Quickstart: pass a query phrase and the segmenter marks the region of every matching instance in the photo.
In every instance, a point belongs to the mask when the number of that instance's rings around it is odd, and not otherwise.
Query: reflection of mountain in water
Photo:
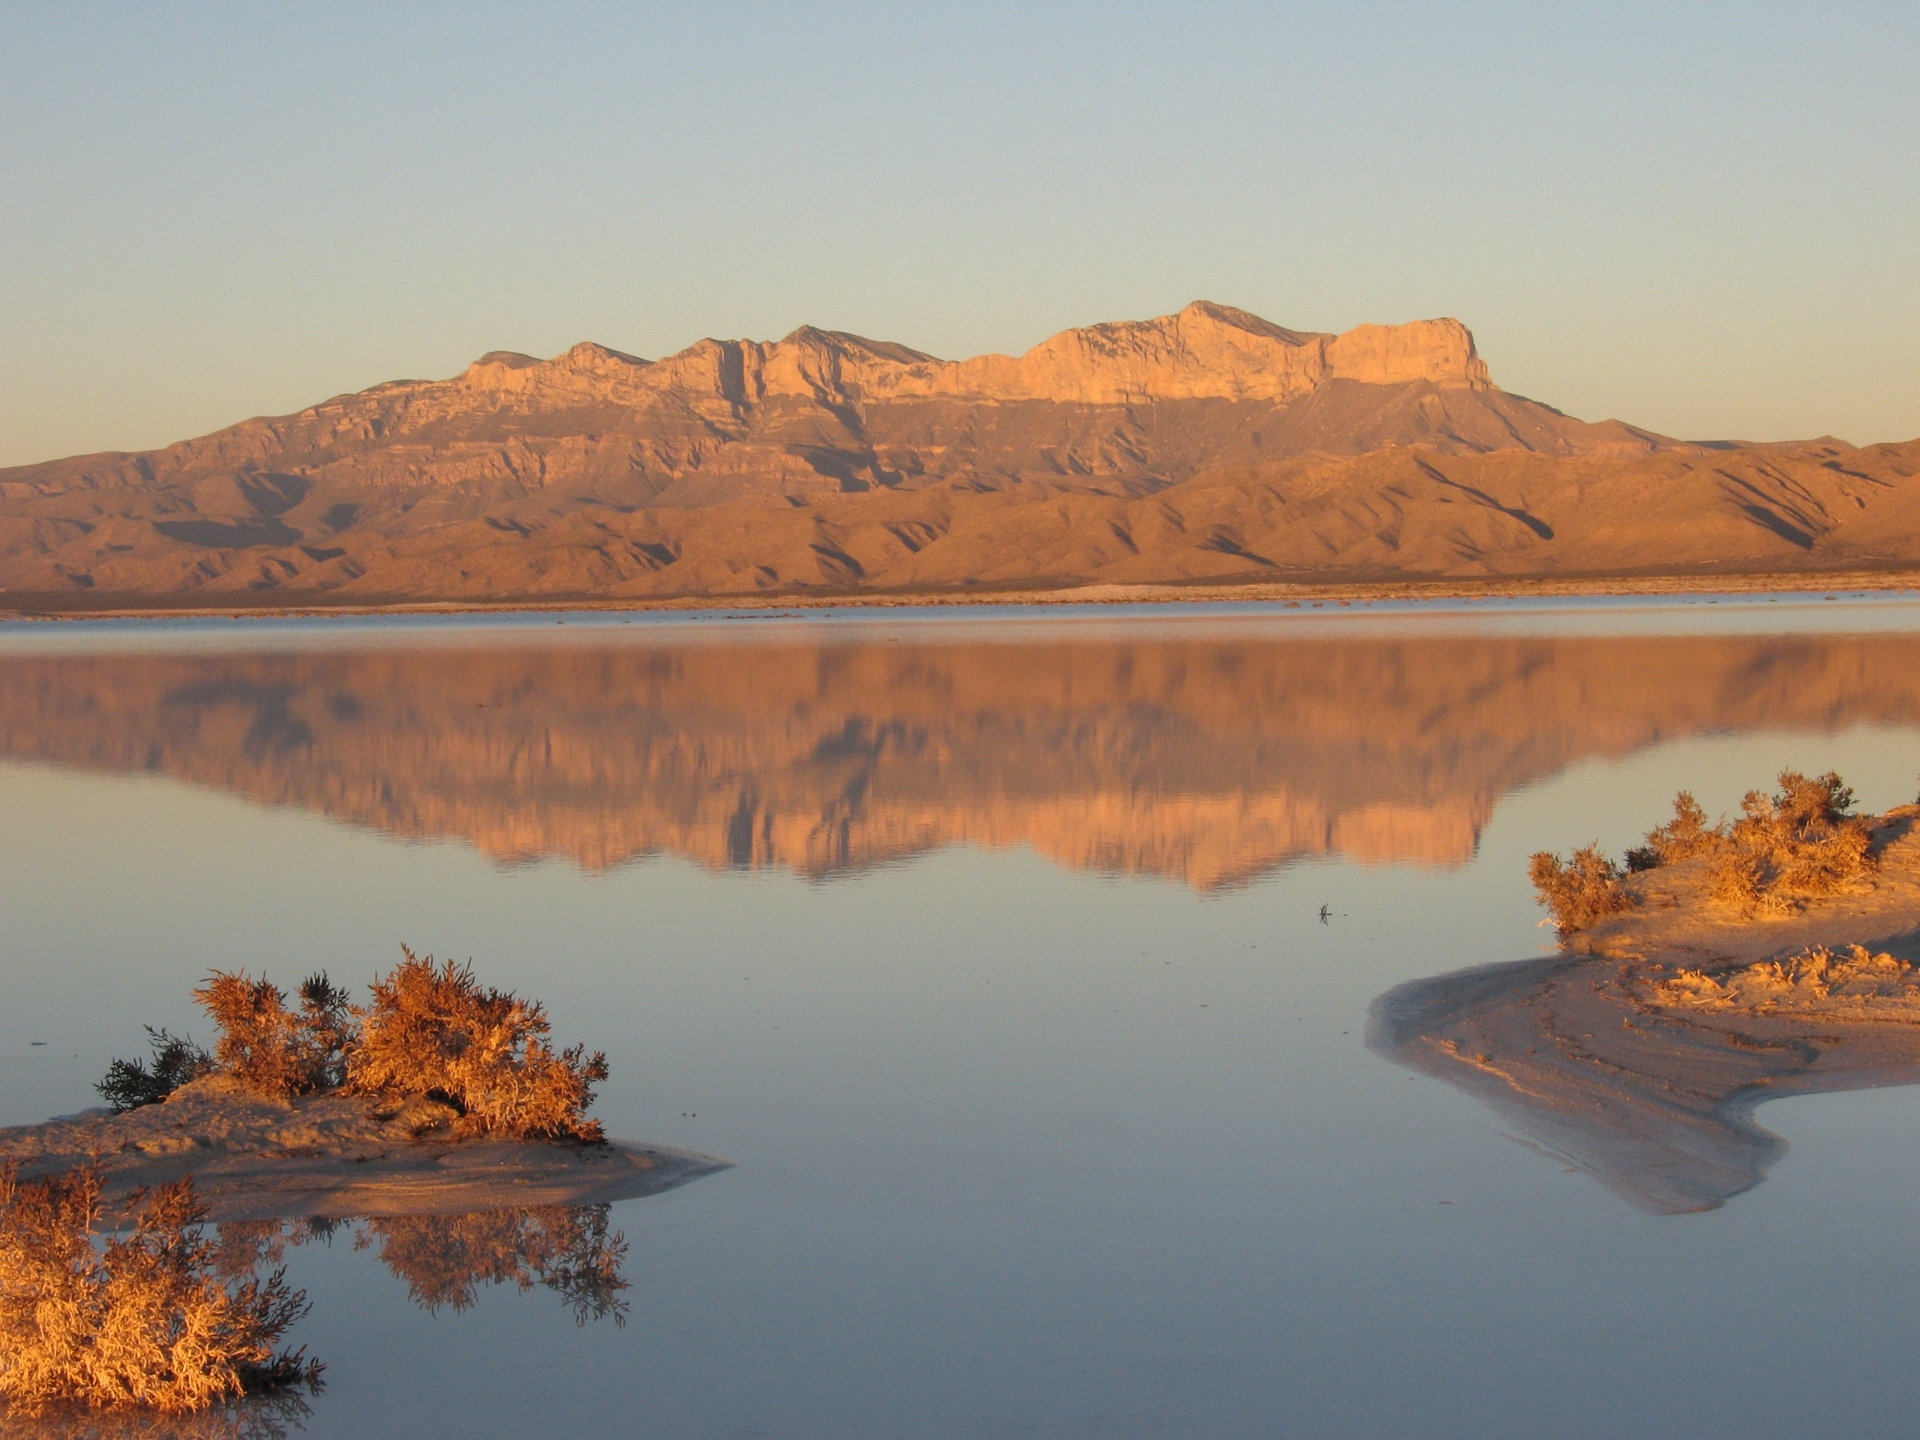
[[[1176,877],[1202,889],[1231,884],[1301,856],[1449,864],[1467,861],[1498,797],[1587,757],[1621,755],[1654,741],[1709,731],[1920,722],[1920,642],[1905,638],[1453,639],[1145,639],[888,641],[531,645],[503,638],[500,649],[391,648],[268,655],[7,657],[0,660],[0,754],[110,772],[154,772],[412,837],[459,837],[502,861],[558,855],[595,870],[650,853],[675,853],[712,867],[777,866],[821,876],[951,844],[1029,845],[1071,866]]]
[[[1837,1014],[1682,1013],[1650,1002],[1648,979],[1637,962],[1566,955],[1467,970],[1401,985],[1375,1001],[1368,1036],[1371,1049],[1468,1091],[1519,1133],[1590,1174],[1628,1202],[1653,1213],[1676,1214],[1712,1209],[1762,1181],[1786,1143],[1750,1118],[1761,1101],[1786,1096],[1920,1082],[1920,1026]],[[1920,959],[1920,935],[1910,932],[1873,939],[1868,948]]]

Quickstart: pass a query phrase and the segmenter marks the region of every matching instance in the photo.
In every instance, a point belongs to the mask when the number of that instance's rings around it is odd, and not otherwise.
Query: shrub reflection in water
[[[524,1293],[540,1287],[557,1295],[579,1325],[606,1319],[625,1326],[625,1234],[610,1228],[608,1206],[522,1208],[452,1215],[223,1222],[207,1237],[189,1188],[182,1186],[176,1203],[163,1214],[142,1212],[141,1237],[161,1226],[160,1248],[191,1261],[196,1296],[237,1297],[241,1310],[256,1293],[265,1302],[281,1300],[259,1350],[306,1309],[304,1296],[286,1288],[281,1267],[290,1248],[348,1237],[355,1250],[372,1249],[389,1271],[406,1283],[410,1297],[430,1313],[474,1308],[484,1288],[511,1284]],[[87,1404],[79,1396],[39,1395],[37,1404],[0,1409],[0,1439],[131,1440],[276,1440],[300,1428],[312,1411],[305,1398],[286,1386],[298,1379],[317,1394],[319,1366],[289,1351],[277,1357],[272,1389],[242,1395],[237,1381],[162,1408],[130,1395],[127,1403]],[[95,1206],[67,1206],[71,1243],[93,1249]],[[140,1245],[138,1236],[132,1241],[105,1239],[109,1252],[117,1254]]]
[[[318,1242],[329,1244],[348,1232],[355,1250],[373,1248],[388,1270],[406,1283],[411,1297],[431,1314],[447,1307],[459,1313],[475,1306],[484,1287],[511,1284],[524,1293],[540,1287],[557,1295],[581,1325],[606,1318],[623,1327],[629,1307],[620,1295],[629,1285],[621,1270],[628,1248],[623,1232],[610,1230],[607,1204],[581,1207],[557,1206],[429,1216],[374,1217],[349,1221],[330,1220],[227,1222],[218,1227],[222,1264],[236,1278],[280,1263],[288,1247]]]

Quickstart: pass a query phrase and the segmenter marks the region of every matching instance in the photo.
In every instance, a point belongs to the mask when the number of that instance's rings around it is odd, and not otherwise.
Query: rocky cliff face
[[[793,363],[792,350],[815,348],[860,356],[842,372],[863,398],[910,399],[950,396],[990,401],[1036,400],[1095,405],[1129,405],[1164,400],[1210,399],[1286,401],[1338,379],[1373,385],[1431,384],[1484,390],[1492,387],[1467,328],[1451,319],[1359,328],[1339,336],[1293,332],[1235,308],[1197,301],[1175,315],[1144,322],[1122,322],[1063,332],[1016,359],[993,354],[953,364],[915,355],[872,356],[871,342],[806,330],[767,351],[768,370],[778,374]]]
[[[776,343],[707,340],[657,362],[584,343],[551,360],[496,351],[447,381],[400,381],[143,454],[82,457],[0,472],[0,593],[54,596],[256,592],[394,599],[720,594],[812,587],[914,589],[1128,582],[1675,569],[1787,569],[1920,563],[1919,448],[1685,446],[1616,422],[1590,425],[1494,387],[1465,326],[1443,319],[1324,335],[1291,331],[1241,311],[1200,301],[1172,316],[1065,331],[1024,354],[946,362],[899,345],[807,327]]]
[[[559,856],[592,870],[663,852],[712,868],[774,867],[822,877],[956,844],[1032,848],[1074,868],[1159,876],[1206,890],[1230,886],[1302,857],[1453,866],[1467,861],[1500,798],[1577,762],[1691,734],[1758,727],[1831,731],[1861,724],[1920,724],[1920,643],[1909,637],[1798,639],[1051,640],[1043,643],[744,640],[722,644],[640,642],[569,627],[541,645],[494,633],[481,642],[249,655],[0,656],[0,756],[118,774],[157,774],[407,837],[458,839],[501,861]]]

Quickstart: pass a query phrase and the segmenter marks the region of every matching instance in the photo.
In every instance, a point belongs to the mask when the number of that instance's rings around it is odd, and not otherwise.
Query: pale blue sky
[[[654,357],[708,335],[774,338],[805,322],[893,339],[949,356],[1023,348],[1068,325],[1161,314],[1202,296],[1314,330],[1451,313],[1472,325],[1497,382],[1587,418],[1618,416],[1674,434],[1772,439],[1832,432],[1859,443],[1920,436],[1920,5],[1318,5],[93,6],[0,2],[0,466],[86,450],[150,446],[399,376],[447,376],[494,347],[552,354],[583,338]]]

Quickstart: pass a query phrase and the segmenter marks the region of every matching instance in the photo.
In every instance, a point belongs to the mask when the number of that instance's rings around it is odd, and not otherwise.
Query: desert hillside
[[[505,863],[556,856],[593,870],[658,853],[714,868],[776,868],[825,877],[955,845],[1027,846],[1075,869],[1166,877],[1205,891],[1235,885],[1291,861],[1323,857],[1447,866],[1468,862],[1499,799],[1575,764],[1690,735],[1763,727],[1818,732],[1920,722],[1920,642],[1908,637],[1585,639],[1302,639],[1270,643],[1096,637],[1017,645],[988,641],[811,643],[747,637],[721,645],[591,641],[571,627],[560,645],[502,635],[487,643],[238,655],[13,655],[0,657],[0,758],[115,774],[154,774],[404,837],[460,840]]]
[[[0,592],[9,597],[185,596],[394,600],[697,596],[792,591],[947,591],[1088,584],[1852,570],[1920,567],[1920,442],[1857,449],[1830,439],[1770,446],[1679,443],[1615,421],[1591,425],[1495,387],[1466,327],[1447,319],[1323,334],[1290,331],[1239,310],[1198,301],[1173,316],[1065,331],[1024,354],[946,362],[900,345],[806,327],[776,343],[707,340],[655,362],[584,343],[551,360],[495,351],[447,381],[398,381],[147,453],[95,455],[0,471]]]

